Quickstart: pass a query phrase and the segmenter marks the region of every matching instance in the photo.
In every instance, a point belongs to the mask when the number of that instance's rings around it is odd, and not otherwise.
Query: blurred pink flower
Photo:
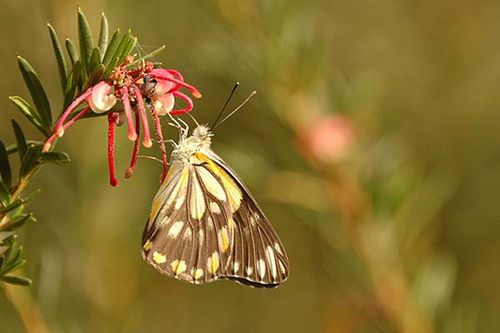
[[[354,145],[355,137],[355,133],[354,128],[350,119],[344,116],[338,115],[325,115],[319,117],[311,123],[301,136],[304,147],[309,155],[320,162],[327,163],[332,163],[339,162],[345,159],[352,150]]]

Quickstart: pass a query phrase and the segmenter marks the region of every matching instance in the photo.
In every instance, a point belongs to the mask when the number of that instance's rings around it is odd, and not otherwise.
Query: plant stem
[[[49,333],[50,331],[46,323],[40,310],[33,299],[29,289],[25,287],[18,286],[7,284],[3,284],[3,289],[5,297],[13,306],[16,310],[20,318],[27,333]]]

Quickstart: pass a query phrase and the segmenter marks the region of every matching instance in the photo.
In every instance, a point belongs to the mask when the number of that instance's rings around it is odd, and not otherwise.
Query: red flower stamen
[[[135,170],[135,168],[140,148],[139,138],[140,134],[140,120],[139,115],[136,111],[135,114],[135,123],[136,127],[135,128],[137,135],[137,137],[134,143],[134,148],[133,150],[131,162],[129,168],[126,170],[125,174],[125,178],[130,178]]]
[[[163,137],[160,119],[157,113],[153,108],[151,111],[156,131],[157,137],[161,152],[162,156],[162,161],[163,167],[162,176],[160,177],[160,181],[163,182],[163,181],[166,177],[168,169],[168,166],[166,150]]]
[[[87,107],[81,111],[75,116],[68,121],[68,122],[63,125],[63,129],[65,130],[72,126],[75,122],[91,111],[91,107]]]
[[[132,112],[133,112],[131,107],[130,102],[128,91],[128,87],[122,87],[120,90],[122,100],[124,107],[127,122],[128,130],[128,139],[131,141],[136,141],[137,139],[137,133],[136,133],[134,125],[132,116]]]
[[[114,187],[118,186],[118,181],[115,174],[115,162],[114,155],[115,127],[118,116],[117,112],[108,113],[108,159],[109,177],[110,185]]]
[[[60,137],[62,137],[64,133],[63,125],[66,120],[69,116],[76,108],[76,107],[88,98],[92,93],[92,88],[89,88],[88,90],[73,101],[64,112],[59,119],[54,129],[55,134],[56,134]]]
[[[170,74],[174,76],[177,80],[182,81],[184,81],[184,79],[181,73],[173,69],[167,69],[166,71]],[[179,90],[181,87],[181,85],[179,84],[177,84],[166,93],[171,93],[171,92]]]
[[[143,145],[148,148],[152,146],[152,141],[151,141],[149,128],[147,114],[146,116],[145,108],[141,93],[140,92],[138,88],[137,87],[134,89],[134,93],[137,105],[136,106],[142,121],[143,128],[144,132]]]
[[[193,103],[191,99],[186,95],[178,91],[174,91],[176,92],[171,93],[175,96],[180,98],[184,100],[187,104],[186,108],[182,109],[179,109],[170,111],[170,114],[173,115],[178,115],[183,114],[189,112],[193,109]]]

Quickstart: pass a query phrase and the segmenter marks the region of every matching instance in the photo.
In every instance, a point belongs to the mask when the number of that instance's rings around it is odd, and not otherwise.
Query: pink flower
[[[139,142],[140,130],[142,124],[142,145],[148,148],[153,144],[151,137],[146,109],[150,108],[151,114],[162,156],[163,168],[161,180],[166,177],[168,163],[159,116],[168,114],[175,115],[190,112],[194,106],[190,97],[178,90],[182,88],[188,89],[195,98],[202,97],[198,90],[185,82],[183,77],[178,71],[171,69],[154,68],[153,64],[149,62],[131,69],[129,65],[133,62],[133,57],[129,57],[120,65],[115,68],[109,78],[96,84],[85,91],[71,103],[58,120],[51,135],[44,144],[43,151],[48,151],[56,138],[64,136],[64,131],[88,113],[107,114],[108,122],[108,158],[110,182],[111,186],[117,186],[118,182],[115,175],[114,143],[116,125],[122,125],[120,119],[125,119],[128,129],[128,138],[135,143],[129,168],[126,170],[125,177],[130,177],[134,171],[139,153]],[[182,99],[187,105],[183,108],[174,110],[175,97]],[[119,100],[123,105],[122,109],[113,109]],[[83,104],[84,108],[78,108]]]
[[[150,97],[154,109],[158,115],[165,115],[168,113],[175,115],[182,114],[191,111],[193,104],[191,99],[186,95],[178,91],[181,87],[185,87],[190,90],[195,98],[200,98],[201,96],[198,90],[191,86],[186,84],[181,74],[177,70],[157,68],[150,71],[149,75],[154,79],[156,84],[152,90],[148,94],[149,99]],[[173,110],[175,103],[175,97],[180,98],[186,102],[187,106],[183,109]]]

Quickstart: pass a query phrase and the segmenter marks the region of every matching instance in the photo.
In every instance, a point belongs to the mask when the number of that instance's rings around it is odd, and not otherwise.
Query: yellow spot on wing
[[[210,209],[211,212],[215,214],[220,214],[221,212],[220,206],[215,202],[211,201],[209,205]]]
[[[179,234],[182,229],[184,222],[180,221],[176,221],[178,222],[173,223],[168,232],[168,236],[172,238],[176,238]]]
[[[198,167],[197,170],[202,182],[207,190],[218,199],[222,201],[226,201],[226,195],[221,185],[217,180],[213,174],[203,167]]]
[[[197,153],[196,156],[200,161],[207,163],[208,167],[212,173],[216,175],[222,180],[223,186],[228,196],[230,206],[233,213],[239,208],[242,198],[242,194],[238,186],[233,179],[224,169],[219,166],[205,155],[201,153]]]
[[[213,273],[215,273],[219,267],[219,256],[217,252],[213,252],[212,256],[208,258],[207,264],[207,268],[208,272]]]
[[[171,266],[173,271],[175,275],[178,275],[186,271],[187,266],[184,260],[178,261],[180,260],[175,260],[171,262]]]
[[[189,175],[189,168],[185,166],[180,177],[177,183],[170,194],[166,201],[167,205],[171,205],[178,196],[182,189],[182,191],[184,191],[187,184],[188,179]]]
[[[153,244],[152,243],[150,240],[147,240],[143,246],[143,248],[145,251],[149,251],[152,247]]]
[[[272,247],[271,246],[267,246],[265,251],[266,257],[267,260],[270,265],[272,277],[275,279],[277,275],[277,267],[275,255]]]
[[[224,225],[219,232],[219,236],[221,244],[222,252],[224,252],[228,249],[229,245],[229,238],[227,230],[227,229]]]
[[[203,275],[204,272],[203,269],[199,268],[194,272],[194,279],[196,280],[200,279]]]
[[[153,261],[157,263],[157,264],[161,264],[166,262],[166,256],[156,251],[153,254]]]
[[[261,279],[264,277],[266,271],[266,267],[265,263],[263,259],[259,259],[257,263],[257,270]]]
[[[189,208],[192,219],[198,219],[198,220],[202,218],[206,209],[205,197],[201,187],[197,178],[198,177],[192,177],[191,189],[190,198],[190,208]]]
[[[228,225],[230,230],[232,231],[234,229],[235,223],[233,218],[231,216],[228,220]]]

